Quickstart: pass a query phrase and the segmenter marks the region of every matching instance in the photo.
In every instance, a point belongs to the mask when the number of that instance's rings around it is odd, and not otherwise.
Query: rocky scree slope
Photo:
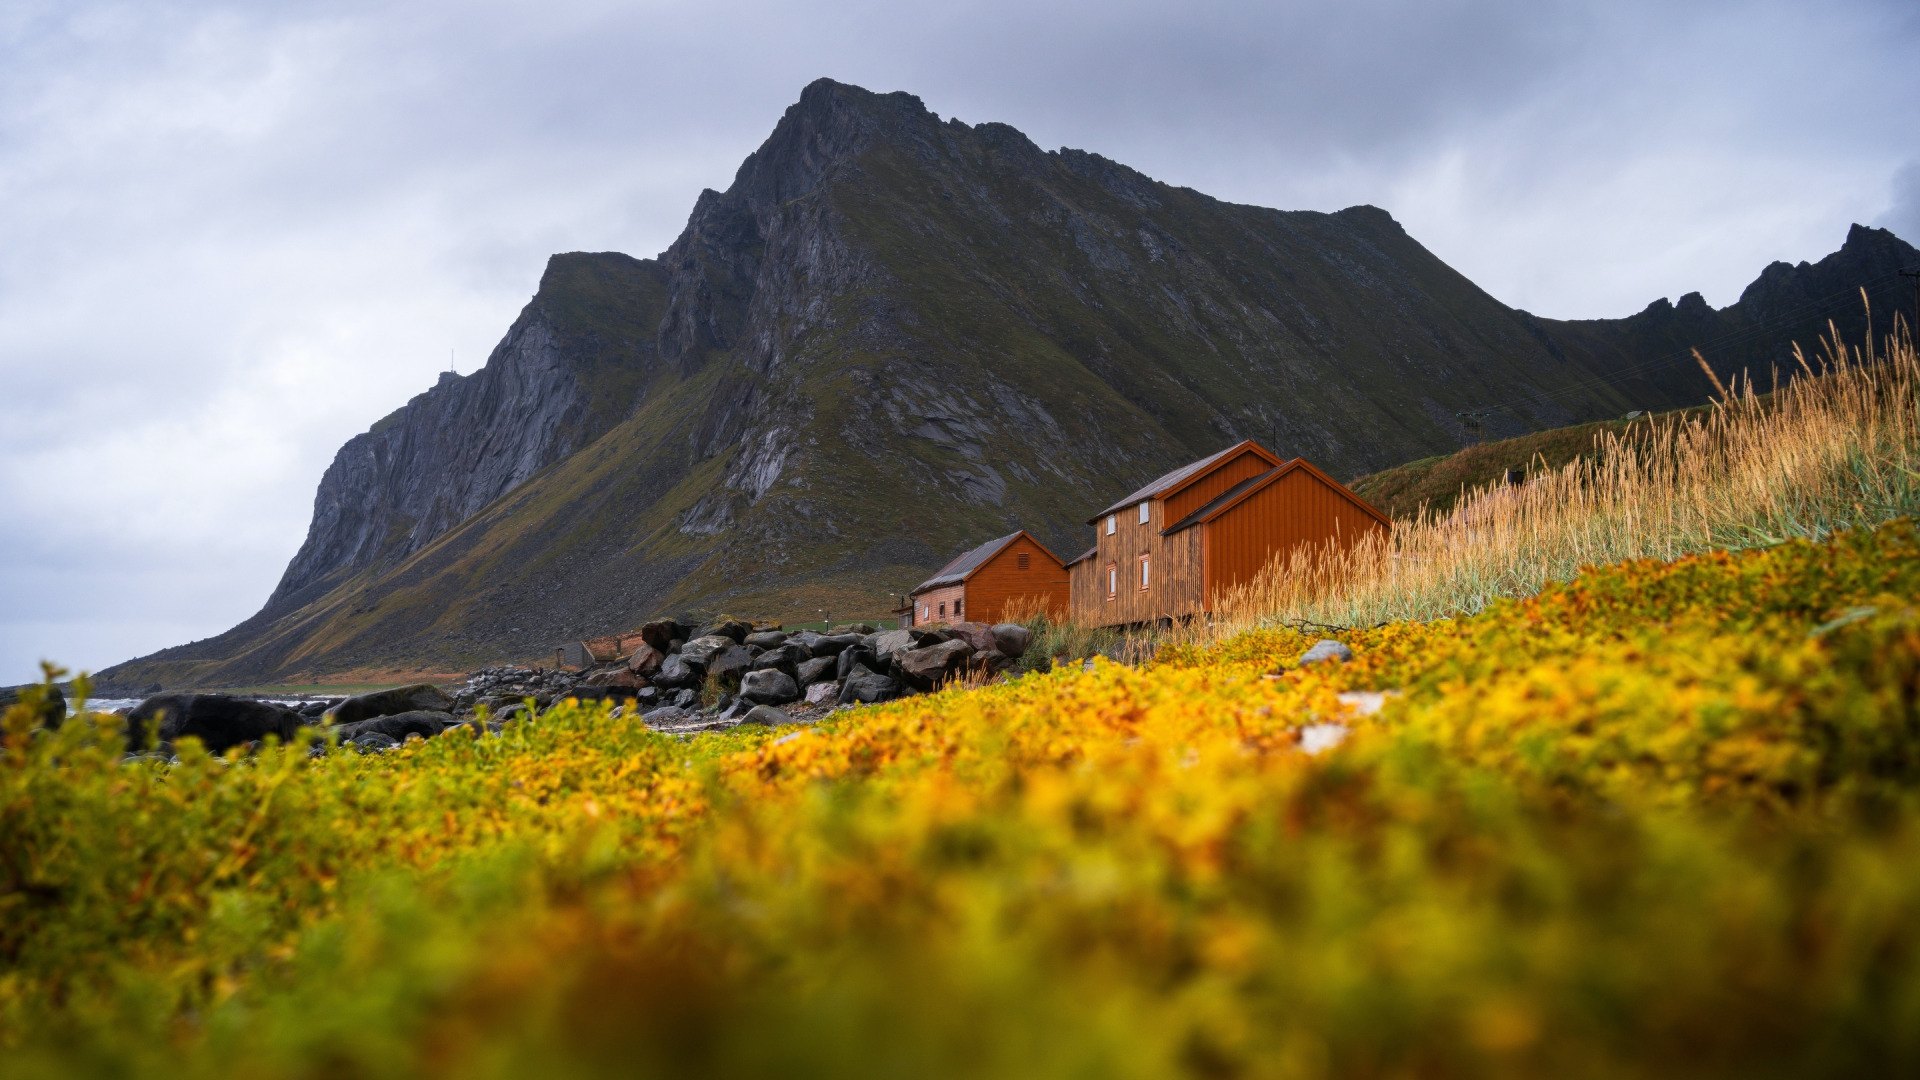
[[[535,296],[481,372],[441,383],[345,446],[322,482],[308,539],[262,612],[227,633],[103,671],[113,687],[260,682],[417,665],[459,668],[537,655],[557,642],[631,627],[656,612],[749,611],[797,620],[820,611],[872,614],[960,548],[1023,526],[1069,557],[1085,542],[1084,514],[1158,473],[1248,436],[1349,477],[1494,436],[1700,401],[1709,387],[1688,356],[1635,374],[1631,395],[1608,376],[1658,333],[1540,320],[1502,305],[1422,248],[1383,210],[1361,206],[1331,214],[1240,206],[1160,183],[1090,152],[1041,150],[1009,126],[942,121],[907,93],[877,94],[822,79],[808,87],[723,193],[703,191],[680,238],[653,261],[612,254],[554,256]],[[1457,414],[1501,401],[1471,428]]]

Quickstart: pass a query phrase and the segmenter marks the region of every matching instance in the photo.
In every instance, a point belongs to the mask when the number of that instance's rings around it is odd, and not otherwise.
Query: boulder
[[[884,672],[888,664],[866,646],[862,645],[841,651],[836,658],[836,679],[846,679],[855,666],[863,666],[871,670]]]
[[[723,636],[731,639],[734,644],[742,644],[752,629],[748,624],[725,616],[708,624],[699,631],[699,637],[716,636]]]
[[[585,686],[630,689],[636,689],[639,684],[638,676],[623,668],[618,670],[597,672],[589,676],[585,682]]]
[[[829,656],[821,656],[804,661],[798,665],[795,674],[796,682],[803,688],[819,683],[832,680],[836,674],[838,662],[837,657]]]
[[[348,697],[329,709],[323,714],[328,723],[338,725],[413,711],[452,712],[453,698],[437,687],[427,684],[414,684],[407,686]]]
[[[186,737],[198,737],[210,752],[216,753],[272,735],[289,742],[305,722],[297,712],[279,705],[221,694],[163,694],[146,699],[128,713],[126,735],[129,752],[144,751],[155,743],[172,744]]]
[[[694,689],[681,689],[674,693],[671,704],[684,710],[690,708],[697,704],[699,695]]]
[[[873,634],[877,629],[873,626],[865,623],[848,623],[833,626],[829,632],[833,635],[841,635],[848,634],[864,636]]]
[[[342,743],[354,743],[367,734],[383,735],[399,743],[414,735],[429,739],[440,734],[452,719],[449,714],[429,711],[414,711],[335,726],[332,730]]]
[[[1032,643],[1032,631],[1023,625],[1016,623],[1000,623],[992,626],[993,647],[1009,658],[1017,659],[1023,656]]]
[[[670,641],[658,648],[649,642],[644,642],[636,648],[627,661],[628,670],[638,677],[648,678],[658,671],[666,656],[664,645]]]
[[[644,643],[660,654],[664,655],[673,639],[680,636],[676,622],[669,620],[654,620],[643,625],[639,631]]]
[[[986,624],[977,622],[958,622],[946,628],[950,640],[963,640],[977,653],[997,649],[992,627]]]
[[[975,653],[971,659],[971,667],[976,670],[982,670],[990,674],[999,674],[1014,667],[1015,660],[996,649],[990,649],[985,651]]]
[[[400,740],[379,732],[367,732],[348,742],[359,753],[381,753],[400,746]]]
[[[641,714],[641,719],[650,726],[666,723],[678,722],[690,718],[686,710],[669,705],[648,710]]]
[[[775,727],[792,723],[792,718],[785,712],[769,705],[762,704],[754,706],[740,717],[740,724],[757,724],[769,727]]]
[[[637,699],[643,706],[650,707],[658,703],[660,699],[660,690],[652,686],[640,687],[636,694]]]
[[[788,643],[767,651],[754,660],[752,667],[756,670],[771,668],[781,670],[796,678],[799,665],[813,659],[805,648],[797,643]]]
[[[899,655],[899,666],[903,681],[917,690],[932,691],[965,670],[969,659],[975,650],[964,641],[956,639],[930,646],[907,651]]]
[[[742,681],[740,697],[758,704],[783,704],[797,700],[800,696],[799,688],[792,677],[776,669],[750,671]]]
[[[806,686],[804,699],[807,705],[814,705],[836,702],[841,692],[841,686],[834,680],[826,680]]]
[[[856,666],[841,686],[837,703],[843,705],[857,702],[870,704],[890,700],[900,695],[901,689],[900,683],[889,677],[874,672],[863,666]]]
[[[1321,639],[1300,656],[1298,663],[1302,666],[1324,662],[1344,663],[1353,659],[1354,655],[1350,648],[1337,640],[1329,639]]]
[[[18,687],[0,688],[0,713],[19,703],[24,693],[31,690],[39,690],[37,697],[37,706],[34,713],[34,723],[50,729],[59,729],[67,714],[67,702],[63,691],[58,686],[29,684]]]
[[[571,698],[584,702],[617,701],[635,700],[638,696],[638,688],[615,685],[583,685],[574,688],[566,693],[562,699]]]
[[[720,634],[707,634],[687,642],[682,648],[679,654],[686,662],[704,667],[712,656],[725,650],[739,646],[739,639]]]
[[[791,639],[799,642],[807,647],[814,657],[837,655],[848,648],[861,643],[861,635],[847,634],[824,635],[805,633]]]
[[[675,653],[668,656],[658,671],[650,680],[655,685],[670,689],[688,687],[699,684],[705,677],[704,665],[689,662],[683,654]]]
[[[938,632],[916,627],[892,631],[876,635],[870,640],[869,645],[873,652],[884,660],[893,656],[913,649],[933,646],[947,639]]]
[[[781,646],[789,640],[789,636],[781,631],[773,630],[750,633],[744,640],[744,644],[757,646],[763,649],[771,649]]]
[[[729,680],[742,678],[749,671],[758,666],[753,656],[747,648],[739,646],[731,646],[711,656],[707,664],[707,675]]]

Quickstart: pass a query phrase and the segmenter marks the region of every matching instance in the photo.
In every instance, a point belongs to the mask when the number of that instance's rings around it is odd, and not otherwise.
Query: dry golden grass
[[[1706,549],[1761,547],[1794,537],[1813,539],[1920,511],[1920,372],[1910,331],[1899,324],[1881,348],[1850,348],[1829,337],[1811,362],[1795,348],[1799,371],[1763,404],[1750,377],[1736,381],[1707,412],[1659,418],[1595,438],[1595,454],[1557,469],[1540,469],[1523,483],[1468,490],[1449,513],[1416,515],[1349,549],[1298,550],[1269,566],[1251,583],[1216,598],[1214,622],[1191,632],[1210,639],[1254,626],[1286,623],[1352,627],[1477,613],[1497,598],[1529,596],[1588,567],[1648,557],[1669,560]]]

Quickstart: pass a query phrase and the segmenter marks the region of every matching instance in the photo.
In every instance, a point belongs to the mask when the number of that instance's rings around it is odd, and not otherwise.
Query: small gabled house
[[[1210,612],[1223,591],[1248,582],[1277,556],[1335,539],[1350,543],[1391,523],[1383,514],[1302,458],[1285,461],[1250,440],[1161,476],[1093,517],[1094,546],[1069,564],[1072,615],[1085,625],[1129,625]]]
[[[914,589],[910,598],[910,614],[905,626],[968,621],[999,622],[1009,601],[1038,597],[1056,618],[1065,614],[1070,600],[1068,575],[1060,559],[1028,533],[1022,531],[987,542],[958,556],[932,577]]]

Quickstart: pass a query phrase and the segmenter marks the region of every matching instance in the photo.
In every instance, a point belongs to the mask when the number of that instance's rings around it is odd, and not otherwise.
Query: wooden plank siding
[[[1085,572],[1075,580],[1072,599],[1074,619],[1090,626],[1138,623],[1199,612],[1205,596],[1200,537],[1191,529],[1164,536],[1166,502],[1149,499],[1149,522],[1140,524],[1137,510],[1131,507],[1116,515],[1116,532],[1107,536],[1104,517],[1095,523],[1095,555],[1073,569]],[[1139,557],[1145,554],[1151,564],[1150,585],[1143,591],[1139,586]],[[1118,569],[1118,587],[1110,598],[1107,589],[1107,566]]]
[[[1023,534],[972,573],[965,583],[965,611],[969,620],[991,623],[1004,620],[1008,605],[1030,597],[1040,597],[1048,604],[1051,618],[1064,615],[1069,605],[1069,577],[1061,560],[1036,541]],[[1020,554],[1028,555],[1028,570],[1019,569]]]
[[[1021,607],[1030,598],[1037,598],[1045,604],[1051,618],[1065,617],[1069,609],[1071,590],[1069,572],[1058,557],[1023,531],[980,565],[967,572],[964,580],[917,591],[912,597],[912,620],[915,625],[962,621],[995,622],[1004,620],[1009,606]]]
[[[1246,584],[1277,556],[1290,556],[1295,548],[1306,545],[1318,546],[1333,538],[1349,544],[1367,533],[1385,528],[1377,514],[1312,466],[1300,460],[1274,480],[1259,487],[1189,531],[1205,532],[1208,610],[1222,591]]]
[[[1330,540],[1351,542],[1389,523],[1373,508],[1303,459],[1284,462],[1250,441],[1172,473],[1135,492],[1132,502],[1114,508],[1115,533],[1108,535],[1105,515],[1094,520],[1095,553],[1071,568],[1071,603],[1074,620],[1093,626],[1132,625],[1211,612],[1220,593],[1249,582],[1276,557],[1288,557],[1302,545],[1320,546]],[[1140,588],[1140,557],[1148,558],[1152,571],[1147,589]],[[1118,588],[1109,593],[1109,569],[1117,571]],[[1138,506],[1148,506],[1148,522],[1140,522]]]
[[[1171,493],[1166,499],[1168,526],[1177,523],[1241,482],[1257,477],[1281,465],[1281,461],[1250,444],[1238,454],[1180,490]]]

